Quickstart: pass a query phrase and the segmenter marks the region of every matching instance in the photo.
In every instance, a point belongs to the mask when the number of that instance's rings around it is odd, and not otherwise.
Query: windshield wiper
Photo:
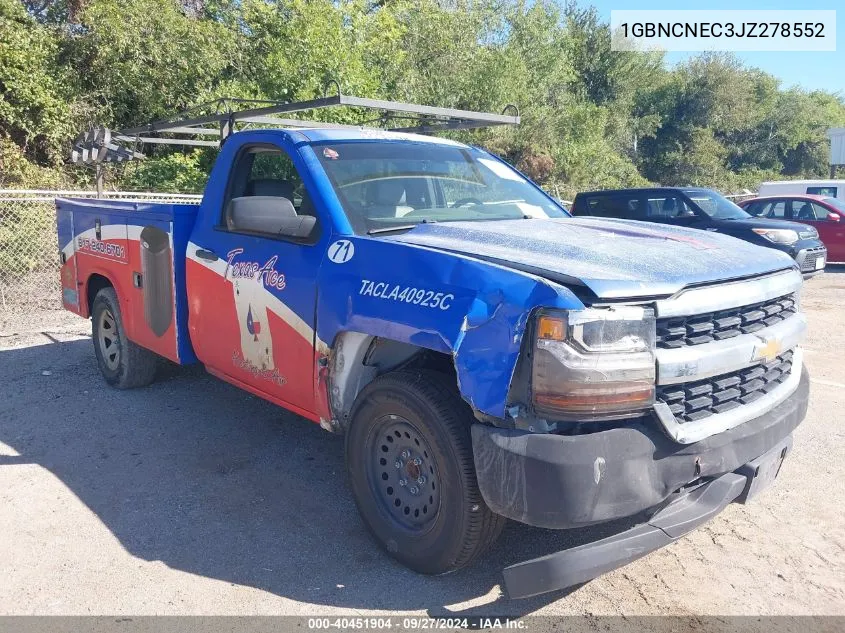
[[[422,219],[420,223],[405,225],[390,227],[384,227],[368,230],[367,233],[369,235],[389,233],[395,231],[409,230],[414,228],[420,224],[432,224],[437,222],[437,220],[430,219]]]
[[[397,231],[409,230],[415,228],[419,224],[408,224],[410,225],[405,225],[390,227],[385,227],[367,230],[367,235],[382,234]]]

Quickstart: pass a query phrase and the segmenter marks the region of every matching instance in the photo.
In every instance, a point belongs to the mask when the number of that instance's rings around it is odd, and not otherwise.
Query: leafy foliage
[[[121,187],[131,191],[151,191],[197,193],[202,193],[211,164],[207,153],[199,151],[188,153],[170,153],[158,159],[138,161],[127,164],[121,178]]]
[[[723,189],[752,188],[765,178],[827,175],[827,127],[845,125],[845,103],[841,95],[781,88],[776,79],[727,55],[705,54],[668,70],[661,54],[611,52],[611,31],[593,8],[569,1],[473,0],[0,0],[0,186],[41,186],[90,183],[91,172],[64,164],[73,137],[91,124],[118,128],[144,123],[222,97],[284,101],[321,96],[330,80],[337,79],[346,93],[451,107],[499,111],[510,101],[521,107],[522,126],[453,134],[500,153],[556,194],[567,198],[582,189],[662,183],[708,185]],[[177,191],[200,191],[213,153],[164,147],[145,162],[111,170],[109,186]],[[372,113],[350,111],[314,114],[338,122],[365,123]]]
[[[72,94],[68,89],[65,72],[60,66],[58,41],[52,29],[37,24],[27,13],[18,0],[0,0],[0,140],[9,139],[32,161],[44,167],[55,167],[60,161],[60,150],[73,131],[71,120]],[[4,171],[12,169],[8,164],[13,154],[4,143],[2,152]],[[0,176],[5,181],[9,176]]]

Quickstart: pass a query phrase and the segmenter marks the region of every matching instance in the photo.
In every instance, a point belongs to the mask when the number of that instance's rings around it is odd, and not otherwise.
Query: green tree
[[[40,180],[39,172],[17,164],[23,160],[46,167],[55,167],[61,163],[62,153],[74,128],[72,92],[67,89],[67,74],[60,64],[55,33],[51,28],[38,24],[17,0],[0,0],[0,139],[3,143],[1,156],[0,185],[27,184],[16,180],[26,174]],[[4,139],[16,145],[16,152]]]
[[[63,47],[68,63],[75,69],[73,89],[91,105],[91,113],[101,125],[123,126],[171,116],[176,112],[196,105],[198,97],[220,81],[231,76],[239,59],[235,38],[228,27],[213,20],[185,14],[174,0],[90,0],[80,11],[72,33],[64,39]]]
[[[569,196],[579,189],[636,185],[650,182],[711,185],[722,189],[753,188],[764,178],[824,175],[828,172],[826,127],[845,125],[845,102],[840,94],[784,89],[774,77],[724,54],[703,54],[670,69],[660,53],[612,52],[610,29],[593,7],[565,0],[147,0],[0,0],[0,186],[75,183],[90,186],[92,172],[65,164],[73,138],[91,124],[118,129],[174,115],[178,112],[211,113],[220,97],[279,102],[321,96],[334,79],[346,93],[465,109],[499,111],[509,102],[519,106],[523,124],[449,135],[490,148],[554,191]],[[111,169],[108,184],[113,187],[196,191],[214,154],[167,147],[146,148],[147,162]],[[357,124],[372,122],[371,111],[301,112],[305,117]]]

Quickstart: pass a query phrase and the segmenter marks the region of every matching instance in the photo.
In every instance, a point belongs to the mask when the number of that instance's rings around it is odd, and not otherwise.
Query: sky
[[[762,1],[758,0],[690,0],[686,3],[668,0],[580,0],[581,6],[594,5],[604,20],[609,22],[611,10],[706,9],[710,10],[727,9],[780,9],[784,10],[811,9],[837,10],[837,50],[833,52],[750,52],[734,53],[746,64],[763,70],[781,79],[785,88],[796,86],[809,90],[821,89],[845,95],[845,5],[842,1],[796,0],[789,1],[779,0]],[[667,63],[675,64],[699,53],[674,52],[666,54]]]

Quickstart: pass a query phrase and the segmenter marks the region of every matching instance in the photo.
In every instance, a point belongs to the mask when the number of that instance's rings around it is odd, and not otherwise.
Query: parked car
[[[220,150],[200,205],[99,200],[57,200],[63,304],[92,322],[94,352],[104,381],[117,388],[140,387],[154,381],[159,356],[181,364],[201,362],[213,375],[321,425],[325,430],[345,435],[346,476],[364,523],[385,552],[416,571],[439,575],[473,563],[498,536],[507,518],[543,528],[566,529],[642,516],[629,530],[506,568],[505,583],[510,597],[522,597],[579,584],[678,539],[735,501],[744,503],[774,481],[808,408],[809,379],[800,344],[807,326],[800,308],[801,276],[789,257],[721,235],[607,219],[571,218],[545,193],[495,156],[462,143],[415,135],[340,127],[336,129],[251,130],[230,134]]]
[[[793,194],[752,198],[738,203],[746,212],[755,217],[782,220],[794,220],[815,227],[827,250],[828,263],[845,263],[845,202],[837,198],[821,195]]]
[[[806,278],[823,271],[828,255],[816,228],[809,225],[754,217],[716,191],[700,188],[661,187],[585,192],[577,194],[570,213],[576,216],[609,217],[665,224],[722,233],[755,244],[784,252],[794,259]]]
[[[817,195],[836,198],[845,201],[845,180],[805,180],[783,181],[770,181],[762,183],[758,191],[758,195],[762,197],[801,194]]]

